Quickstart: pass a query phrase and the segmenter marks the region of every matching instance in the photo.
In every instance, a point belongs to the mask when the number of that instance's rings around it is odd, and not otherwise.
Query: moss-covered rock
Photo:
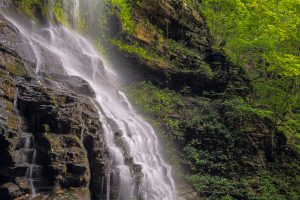
[[[297,199],[299,195],[299,153],[289,145],[286,137],[272,122],[272,112],[249,103],[246,97],[251,91],[250,83],[242,68],[231,63],[223,51],[212,47],[212,40],[204,18],[198,11],[200,1],[182,0],[107,0],[99,13],[99,5],[94,4],[93,17],[86,12],[81,11],[75,21],[70,15],[70,7],[64,10],[61,0],[55,0],[52,8],[46,1],[14,0],[19,10],[40,22],[51,21],[75,28],[81,32],[89,34],[99,49],[108,53],[123,75],[128,75],[131,83],[133,74],[135,78],[152,81],[155,85],[149,82],[136,83],[128,87],[128,93],[135,106],[146,115],[155,126],[164,142],[167,156],[173,165],[178,182],[179,188],[191,187],[191,190],[179,189],[181,199]],[[77,187],[86,188],[89,182],[93,198],[99,198],[100,176],[105,176],[106,148],[103,135],[97,131],[101,127],[94,107],[86,97],[93,97],[93,93],[84,81],[58,74],[63,72],[57,71],[52,74],[39,83],[32,76],[32,67],[6,48],[1,46],[0,95],[0,120],[3,133],[0,138],[1,165],[5,170],[0,172],[0,191],[6,194],[19,196],[28,192],[28,187],[22,185],[19,177],[28,167],[20,165],[24,158],[13,155],[20,139],[18,132],[20,124],[25,123],[29,131],[35,134],[38,152],[48,159],[38,161],[52,174],[51,182],[58,191],[51,198],[78,198],[75,191],[67,192],[62,188]],[[59,82],[64,86],[64,90],[55,90],[48,85],[52,81]],[[7,35],[8,22],[0,21],[1,35]],[[14,104],[18,105],[18,109],[27,120],[18,119]],[[28,78],[17,81],[18,77]]]
[[[76,191],[70,191],[64,195],[58,195],[60,190],[74,188],[86,191],[90,189],[92,198],[98,198],[101,194],[96,188],[102,185],[101,179],[107,175],[107,149],[99,118],[99,114],[91,99],[94,94],[88,83],[77,77],[66,76],[58,66],[46,70],[53,72],[48,76],[41,72],[38,78],[35,72],[35,65],[21,57],[24,53],[22,48],[23,41],[19,31],[0,14],[0,36],[1,40],[0,49],[0,188],[1,198],[8,199],[13,199],[17,198],[26,199],[31,192],[31,184],[26,174],[31,164],[36,165],[31,175],[35,178],[33,183],[37,192],[43,192],[50,193],[54,191],[53,199],[66,196],[80,199]],[[90,196],[89,192],[83,196]],[[32,162],[35,154],[35,163]],[[42,197],[38,195],[37,199]]]
[[[137,75],[136,79],[144,78],[174,89],[179,90],[183,87],[188,86],[195,92],[209,91],[212,90],[220,92],[230,89],[232,93],[239,93],[243,96],[249,92],[249,84],[243,70],[239,67],[234,65],[227,59],[223,52],[213,49],[211,45],[211,36],[203,18],[194,5],[200,3],[197,1],[190,3],[182,0],[176,1],[139,1],[121,0],[119,1],[106,1],[106,17],[109,24],[114,24],[113,28],[107,28],[110,36],[105,40],[109,40],[115,48],[110,53],[112,58],[117,57],[120,59],[112,59],[116,66],[122,66],[119,70],[132,78],[133,71]],[[129,27],[125,28],[123,27],[130,22],[130,31],[128,31]],[[126,13],[127,18],[122,17]]]
[[[271,120],[272,112],[258,108],[238,97],[230,98],[217,98],[215,93],[206,94],[201,97],[193,95],[187,87],[178,92],[168,89],[162,89],[148,82],[144,82],[128,86],[128,93],[131,100],[138,109],[145,114],[156,127],[166,147],[167,156],[174,167],[178,185],[184,184],[181,178],[185,178],[197,190],[201,199],[258,199],[262,198],[267,199],[271,198],[278,199],[297,199],[299,183],[299,179],[295,178],[299,176],[299,154],[288,144],[285,135],[276,128]]]

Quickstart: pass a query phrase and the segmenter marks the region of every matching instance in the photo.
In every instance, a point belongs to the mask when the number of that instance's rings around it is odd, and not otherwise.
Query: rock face
[[[142,0],[140,3],[140,9],[138,9],[138,14],[147,16],[150,22],[158,26],[164,32],[167,37],[176,41],[186,41],[187,46],[191,48],[196,48],[203,51],[210,49],[211,43],[211,37],[207,28],[204,20],[200,13],[190,8],[185,1],[179,0],[166,0],[164,1],[160,0],[156,0],[150,1]],[[194,6],[198,5],[198,1],[194,1]]]
[[[102,180],[106,173],[107,148],[99,119],[99,115],[92,100],[93,92],[86,82],[77,77],[70,77],[65,75],[54,73],[46,75],[42,73],[37,77],[35,73],[35,66],[30,62],[20,57],[22,41],[17,29],[15,28],[1,16],[0,36],[1,40],[0,49],[0,194],[2,199],[12,199],[31,193],[31,182],[38,193],[71,188],[91,188],[93,198],[99,198],[101,192],[95,188],[101,188]],[[33,164],[33,169],[30,176],[28,171]]]
[[[0,0],[0,8],[3,7],[4,8],[8,7],[11,2],[9,1],[11,0]]]
[[[176,90],[180,90],[184,87],[190,87],[194,93],[200,93],[206,91],[225,92],[231,84],[232,93],[237,93],[241,95],[246,95],[251,89],[244,70],[230,62],[222,51],[212,48],[212,39],[203,17],[196,8],[201,4],[198,0],[194,1],[188,5],[186,0],[157,0],[151,1],[143,0],[138,2],[130,1],[127,6],[132,5],[131,15],[131,21],[134,25],[131,31],[124,30],[124,26],[129,23],[122,18],[122,11],[118,12],[115,5],[108,6],[108,11],[113,10],[115,14],[108,18],[110,24],[120,25],[119,26],[110,28],[110,34],[113,38],[115,47],[113,57],[118,57],[119,59],[113,59],[120,68],[122,73],[126,74],[132,79],[134,73],[138,79],[147,79]]]
[[[261,198],[260,195],[270,196],[278,195],[274,198],[297,199],[295,191],[299,190],[299,181],[293,181],[295,177],[299,177],[299,155],[289,145],[284,134],[274,125],[270,116],[266,116],[265,110],[261,110],[247,102],[247,98],[252,92],[251,84],[242,68],[232,63],[222,50],[213,47],[212,40],[204,18],[199,12],[200,0],[191,1],[181,0],[142,0],[137,2],[132,0],[128,5],[131,9],[131,21],[133,25],[128,27],[130,20],[122,18],[125,12],[120,5],[112,2],[107,7],[108,11],[113,11],[109,18],[110,22],[117,25],[109,30],[113,38],[112,42],[115,47],[112,51],[113,56],[121,59],[114,59],[115,65],[120,67],[120,71],[129,77],[129,90],[134,90],[132,100],[142,110],[158,125],[163,135],[174,140],[172,144],[180,155],[174,163],[179,162],[186,170],[185,175],[190,176],[189,182],[193,184],[199,196],[195,196],[193,191],[183,190],[179,181],[180,199],[252,199]],[[145,82],[140,83],[141,80],[152,81],[152,87],[143,86]],[[159,112],[148,108],[163,107]],[[265,190],[265,185],[269,186],[273,191]],[[260,180],[263,174],[265,182]],[[286,178],[280,175],[286,173]],[[279,187],[278,182],[283,183]],[[136,81],[131,80],[136,77]]]
[[[119,58],[113,61],[123,75],[140,80],[149,80],[160,86],[174,89],[176,95],[180,94],[183,103],[177,103],[172,110],[163,116],[154,116],[178,150],[181,164],[188,169],[186,174],[193,176],[191,182],[178,183],[179,199],[186,200],[209,199],[255,199],[263,193],[267,193],[264,187],[275,189],[281,199],[297,199],[297,178],[299,178],[299,156],[289,148],[286,138],[266,117],[253,112],[253,109],[235,102],[245,97],[251,92],[251,86],[243,69],[231,63],[223,52],[212,47],[212,40],[204,19],[195,7],[199,6],[199,0],[193,1],[193,7],[185,0],[127,0],[130,11],[130,21],[124,21],[122,17],[122,9],[113,4],[106,4],[109,25],[108,30],[114,45],[111,54]],[[67,76],[55,57],[50,57],[38,77],[35,73],[35,59],[30,50],[23,48],[23,37],[13,25],[0,16],[0,197],[4,199],[14,199],[31,193],[32,185],[40,192],[53,193],[49,199],[62,199],[70,193],[72,199],[90,198],[89,189],[92,199],[101,199],[101,189],[106,181],[107,175],[107,150],[98,114],[91,97],[95,96],[87,83],[80,78]],[[10,0],[0,0],[0,7],[9,5]],[[133,22],[132,31],[123,27]],[[175,128],[168,126],[175,121],[180,125],[172,124]],[[183,95],[182,89],[187,89],[188,93]],[[140,166],[133,166],[138,173]],[[161,102],[154,101],[153,107]],[[45,50],[41,54],[51,54]],[[33,164],[35,170],[29,170]],[[272,194],[265,199],[273,198]],[[116,138],[121,133],[116,132]],[[64,190],[63,194],[58,192]]]

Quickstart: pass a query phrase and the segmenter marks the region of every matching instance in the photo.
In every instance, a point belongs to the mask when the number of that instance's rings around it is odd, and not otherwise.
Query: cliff
[[[249,99],[252,89],[251,82],[242,68],[232,63],[222,50],[215,48],[204,18],[198,8],[202,1],[172,0],[127,0],[119,1],[107,0],[101,7],[101,24],[95,19],[88,21],[85,11],[78,14],[81,20],[75,22],[62,7],[54,11],[53,18],[49,19],[46,1],[17,1],[13,3],[22,12],[42,23],[61,23],[75,28],[82,33],[89,34],[100,51],[104,49],[108,58],[124,80],[127,93],[133,104],[156,128],[165,150],[165,156],[173,166],[179,192],[179,199],[187,200],[206,199],[297,199],[299,195],[299,153],[288,142],[287,137],[272,123],[272,115],[267,111],[254,105]],[[103,181],[107,176],[107,160],[108,154],[99,114],[92,99],[94,95],[88,83],[77,77],[69,77],[57,64],[55,59],[49,60],[43,73],[36,76],[34,58],[25,60],[21,33],[1,15],[0,20],[0,110],[0,195],[7,199],[14,199],[30,193],[31,186],[26,174],[35,154],[35,164],[39,166],[38,177],[37,189],[42,192],[56,191],[49,197],[55,199],[71,195],[70,199],[80,199],[91,194],[92,199],[100,199]],[[0,6],[7,5],[9,1],[0,1]],[[26,141],[31,144],[26,146]]]
[[[60,191],[65,189],[76,188],[83,191],[78,194],[89,196],[89,188],[93,191],[92,196],[99,196],[101,192],[96,189],[102,184],[101,179],[106,175],[107,149],[99,119],[99,115],[91,99],[94,95],[88,84],[80,78],[67,76],[57,65],[49,66],[51,70],[50,76],[36,75],[35,70],[35,65],[22,57],[29,49],[23,49],[26,45],[22,35],[13,25],[0,15],[0,36],[1,40],[0,53],[0,114],[0,144],[1,148],[0,155],[0,194],[2,199],[15,199],[29,193],[33,184],[38,192]],[[31,165],[36,165],[31,173],[32,184],[28,182],[28,170]],[[81,199],[80,195],[77,199]]]
[[[140,1],[137,3],[134,1],[128,1],[127,5],[130,9],[129,17],[125,18],[122,15],[127,15],[120,5],[113,3],[109,4],[106,8],[108,13],[112,11],[115,15],[108,15],[107,24],[111,42],[115,47],[112,57],[116,56],[119,62],[114,65],[120,66],[120,70],[132,78],[132,74],[136,74],[146,78],[169,88],[179,90],[184,87],[188,87],[195,93],[199,93],[212,90],[220,93],[225,91],[234,90],[232,93],[239,93],[241,96],[248,92],[250,86],[244,71],[239,67],[231,63],[221,50],[214,49],[212,46],[212,40],[204,19],[197,9],[199,5],[198,1],[193,2],[191,7],[186,1]]]
[[[130,98],[137,108],[146,115],[157,128],[164,143],[167,154],[174,166],[179,185],[185,179],[194,186],[199,195],[193,199],[296,199],[299,194],[299,164],[299,152],[288,142],[287,138],[272,122],[272,114],[268,111],[256,106],[251,100],[252,88],[251,82],[242,68],[232,63],[227,55],[221,50],[213,46],[212,39],[204,18],[199,10],[202,1],[168,0],[162,1],[158,0],[148,1],[124,1],[130,11],[126,10],[122,4],[114,1],[108,1],[107,10],[108,24],[119,25],[109,29],[111,36],[110,40],[114,47],[111,52],[112,60],[129,79],[127,88]],[[131,80],[136,76],[136,81]]]

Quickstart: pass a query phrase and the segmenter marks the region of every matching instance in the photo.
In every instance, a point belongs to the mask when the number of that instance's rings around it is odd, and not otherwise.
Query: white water
[[[159,150],[159,145],[158,140],[152,127],[134,111],[132,107],[123,93],[117,89],[117,78],[116,74],[105,66],[101,57],[89,42],[84,38],[73,31],[61,26],[52,26],[35,31],[23,26],[11,17],[7,17],[20,31],[24,37],[28,41],[28,48],[31,48],[35,58],[37,71],[41,68],[45,58],[40,55],[41,49],[46,49],[54,54],[61,62],[64,69],[68,75],[76,76],[80,77],[89,83],[96,95],[94,102],[99,111],[100,119],[102,123],[111,160],[110,167],[111,171],[109,173],[113,176],[108,176],[106,186],[108,192],[112,186],[111,182],[118,182],[120,187],[119,199],[124,200],[136,199],[147,200],[172,200],[176,199],[174,182],[171,173],[171,167],[165,163]],[[125,162],[125,157],[132,157],[135,167],[141,166],[143,176],[139,185],[132,172],[132,167]],[[109,192],[105,199],[110,200]],[[99,190],[104,190],[99,185]],[[32,193],[35,193],[33,186]],[[122,135],[117,137],[115,134]],[[122,145],[117,141],[121,141]]]
[[[33,181],[33,175],[36,159],[36,150],[34,149],[32,160],[28,168],[26,173],[26,177],[28,178],[31,188],[31,194],[32,196],[36,196],[36,191],[35,187],[33,183],[34,179]],[[29,140],[27,137],[26,142],[27,144],[27,140]],[[26,149],[26,146],[25,147]]]

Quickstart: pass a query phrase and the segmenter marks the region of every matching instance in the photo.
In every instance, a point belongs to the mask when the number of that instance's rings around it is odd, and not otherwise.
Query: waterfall
[[[36,159],[36,150],[34,149],[32,158],[31,163],[30,163],[26,173],[26,178],[28,178],[30,183],[31,189],[31,194],[32,196],[36,196],[36,191],[33,181],[33,176]],[[31,139],[27,138],[26,137],[26,142],[24,142],[28,144],[24,147],[27,148],[29,147],[30,144],[29,142],[30,142],[29,140]],[[29,146],[27,147],[26,146],[27,146]]]
[[[159,143],[153,128],[140,116],[135,112],[124,93],[118,90],[118,76],[113,70],[108,68],[102,58],[88,40],[77,33],[65,27],[50,25],[46,27],[35,28],[35,30],[20,23],[13,17],[5,15],[7,19],[16,26],[27,41],[28,47],[33,54],[31,57],[35,58],[37,73],[43,72],[45,63],[52,58],[47,58],[47,54],[40,54],[44,50],[50,52],[60,61],[61,66],[68,75],[80,77],[90,84],[95,93],[95,97],[93,101],[98,110],[106,140],[109,149],[110,163],[106,184],[106,191],[111,191],[115,187],[119,187],[118,199],[123,200],[139,199],[140,200],[172,200],[176,199],[175,186],[171,173],[171,167],[165,162],[159,149]],[[106,200],[110,200],[110,192],[107,192]],[[32,175],[32,170],[29,169],[29,179]],[[73,15],[79,8],[75,6]],[[79,6],[79,1],[75,1],[77,6]],[[99,186],[99,190],[105,190]]]
[[[25,175],[29,182],[31,190],[31,196],[34,198],[36,195],[36,189],[34,183],[35,179],[33,178],[41,178],[33,175],[37,175],[39,170],[37,165],[36,164],[36,155],[37,153],[35,147],[34,149],[33,135],[31,134],[25,134],[22,139],[23,141],[20,151],[25,155],[27,164],[29,165],[26,171],[26,173]],[[18,130],[20,127],[20,122],[21,120],[19,116],[19,113],[17,108],[17,104],[18,94],[19,92],[17,88],[14,95],[14,109],[18,118],[19,123],[18,124]],[[37,70],[38,68],[38,60],[36,60],[37,65],[36,66]],[[29,45],[32,45],[32,43],[29,43]]]

